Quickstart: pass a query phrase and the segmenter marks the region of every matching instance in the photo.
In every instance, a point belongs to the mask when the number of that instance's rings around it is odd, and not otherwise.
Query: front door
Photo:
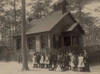
[[[71,41],[70,37],[64,37],[64,45],[67,47],[71,45]]]

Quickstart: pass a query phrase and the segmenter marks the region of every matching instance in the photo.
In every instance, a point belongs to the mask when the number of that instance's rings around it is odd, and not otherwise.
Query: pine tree
[[[21,31],[22,29],[21,34],[21,42],[22,56],[22,64],[23,62],[22,70],[26,70],[25,71],[29,70],[28,66],[27,57],[26,42],[25,32],[26,28],[25,30],[26,26],[26,20],[25,7],[25,0],[22,0],[22,20]]]

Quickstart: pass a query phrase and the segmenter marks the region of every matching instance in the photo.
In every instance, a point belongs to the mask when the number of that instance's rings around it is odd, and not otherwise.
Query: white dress
[[[36,60],[36,56],[33,56],[32,58],[33,64],[37,64]]]
[[[59,64],[56,69],[56,71],[61,71],[61,68]]]
[[[43,64],[44,64],[44,56],[41,56],[41,58],[40,63]]]
[[[47,55],[45,58],[45,64],[49,64],[49,57]]]
[[[79,56],[78,59],[79,63],[78,61],[78,67],[85,67],[84,62],[84,58],[81,56]]]
[[[70,56],[71,61],[70,62],[70,66],[73,67],[75,66],[73,60],[74,62],[74,56]]]

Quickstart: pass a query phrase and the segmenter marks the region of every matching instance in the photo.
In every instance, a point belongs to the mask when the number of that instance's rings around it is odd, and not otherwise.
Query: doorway
[[[67,47],[71,45],[71,38],[69,37],[64,37],[64,45]]]

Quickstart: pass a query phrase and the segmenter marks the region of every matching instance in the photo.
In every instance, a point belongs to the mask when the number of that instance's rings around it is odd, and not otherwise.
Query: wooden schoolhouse
[[[37,20],[33,20],[30,22],[28,23],[32,26],[31,27],[27,29],[26,34],[27,48],[31,53],[35,51],[38,52],[43,52],[53,49],[57,49],[61,48],[65,46],[67,47],[71,47],[75,46],[82,47],[83,45],[83,39],[84,31],[80,25],[75,19],[72,15],[70,11],[69,12],[68,4],[66,0],[59,0],[58,2],[53,5],[54,10],[53,14],[44,18],[39,19]],[[18,35],[16,34],[15,38],[14,36],[15,42],[15,46],[16,50],[22,49],[21,48],[21,39],[20,34]],[[78,49],[74,50],[77,51],[77,50]]]

